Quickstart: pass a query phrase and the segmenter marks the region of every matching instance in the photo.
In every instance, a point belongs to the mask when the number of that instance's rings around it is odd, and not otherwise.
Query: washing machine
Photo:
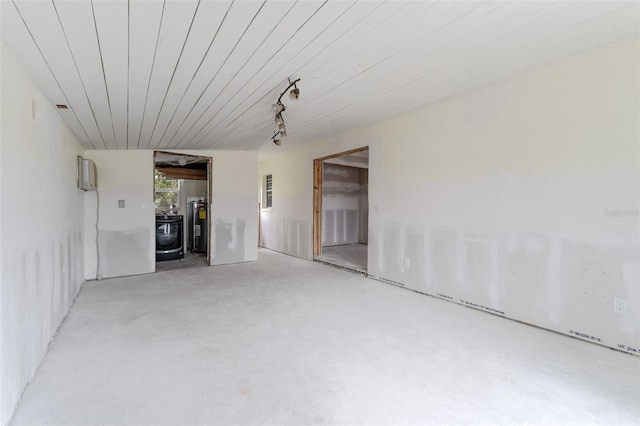
[[[156,261],[160,261],[178,259],[184,258],[183,237],[183,215],[158,215],[156,218]]]

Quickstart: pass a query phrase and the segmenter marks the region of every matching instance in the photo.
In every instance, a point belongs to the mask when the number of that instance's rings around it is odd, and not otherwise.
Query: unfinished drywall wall
[[[211,251],[211,265],[217,265],[257,260],[258,230],[258,205],[256,201],[258,194],[258,189],[256,185],[258,166],[258,155],[256,151],[178,150],[180,153],[203,156],[212,158],[212,194],[209,207],[212,222],[210,243]]]
[[[366,204],[362,197],[366,197],[366,177],[367,169],[340,165],[325,161],[323,165],[322,216],[322,246],[331,246],[347,244],[355,244],[365,239],[366,234],[363,217]]]
[[[86,212],[85,271],[87,279],[104,278],[149,273],[155,271],[155,219],[153,179],[154,168],[152,151],[141,151],[87,150],[84,156],[95,161],[98,177],[97,192],[87,194],[85,205]],[[124,200],[124,207],[120,207],[119,200]],[[96,247],[96,219],[98,230]]]
[[[261,216],[264,246],[310,259],[311,235],[303,246],[288,251],[293,233],[277,223],[312,221],[313,159],[363,146],[370,146],[369,193],[370,210],[368,269],[373,277],[444,299],[636,354],[640,352],[639,192],[639,42],[634,38],[575,56],[492,85],[371,126],[308,145],[260,162],[260,173],[274,173],[274,208]],[[618,304],[620,312],[614,312],[615,301],[624,301]]]
[[[264,247],[284,253],[303,258],[312,259],[312,232],[313,228],[312,217],[308,205],[312,201],[310,189],[306,187],[312,185],[312,179],[307,168],[314,161],[306,150],[296,150],[260,163],[259,168],[259,177],[256,182],[263,192],[263,175],[272,174],[272,207],[260,211],[261,229],[260,241]]]
[[[99,233],[100,263],[99,276],[106,277],[139,274],[153,272],[155,268],[155,214],[153,201],[154,169],[153,150],[109,151],[87,150],[85,156],[94,160],[98,170],[98,194],[100,198]],[[257,152],[253,151],[180,151],[181,153],[211,157],[213,161],[213,190],[209,208],[212,213],[211,265],[257,260],[257,190],[255,183],[257,176]],[[85,208],[87,232],[85,242],[86,279],[95,279],[97,263],[95,242],[96,198],[87,197]],[[125,208],[118,208],[118,200],[125,200]]]
[[[50,340],[68,311],[83,282],[83,192],[76,187],[77,156],[82,154],[82,148],[63,122],[57,112],[27,75],[3,41],[0,47],[1,58],[0,89],[2,93],[0,121],[0,280],[0,424],[7,424],[17,402],[41,362]]]

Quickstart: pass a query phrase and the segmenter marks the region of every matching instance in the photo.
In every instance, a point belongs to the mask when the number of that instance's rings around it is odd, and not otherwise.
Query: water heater
[[[78,188],[87,191],[92,190],[96,190],[97,186],[97,173],[96,169],[95,164],[92,160],[86,159],[79,156],[78,159]]]

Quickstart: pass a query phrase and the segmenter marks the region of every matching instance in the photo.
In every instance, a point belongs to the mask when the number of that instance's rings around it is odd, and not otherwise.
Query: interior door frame
[[[207,161],[207,197],[208,195],[207,204],[207,250],[206,257],[208,266],[211,266],[211,236],[212,216],[211,211],[213,210],[212,195],[213,182],[212,165],[212,157],[191,154],[187,154],[179,152],[171,151],[155,150],[153,156],[153,167],[154,173],[152,177],[153,181],[153,185],[152,189],[153,193],[152,200],[154,200],[153,207],[155,211],[155,181],[156,159],[157,154],[178,155],[188,157],[206,159]],[[155,257],[155,244],[154,246],[154,259]],[[186,252],[186,247],[183,248]],[[155,214],[154,216],[154,222],[155,220]],[[185,219],[183,214],[183,220]]]
[[[323,162],[326,160],[343,156],[367,150],[369,150],[369,146],[365,146],[319,158],[313,160],[313,171],[314,175],[313,182],[313,187],[314,191],[313,196],[313,257],[314,259],[322,254],[322,218],[323,172]]]

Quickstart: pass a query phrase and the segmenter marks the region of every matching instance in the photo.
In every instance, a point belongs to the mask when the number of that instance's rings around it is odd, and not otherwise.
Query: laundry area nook
[[[154,177],[156,221],[156,272],[169,270],[208,266],[209,212],[209,175],[210,159],[197,156],[156,151]]]

